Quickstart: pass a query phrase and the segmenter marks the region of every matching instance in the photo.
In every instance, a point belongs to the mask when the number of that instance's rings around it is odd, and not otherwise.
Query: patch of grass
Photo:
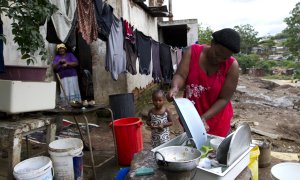
[[[293,76],[283,75],[279,75],[275,74],[277,75],[268,75],[263,78],[267,79],[271,79],[286,80],[292,80],[293,78]]]

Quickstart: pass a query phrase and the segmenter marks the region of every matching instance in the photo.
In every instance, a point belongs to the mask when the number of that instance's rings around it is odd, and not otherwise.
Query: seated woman
[[[56,50],[57,48],[57,54],[54,59],[52,63],[53,68],[56,73],[58,74],[60,79],[61,79],[61,83],[64,89],[64,91],[61,89],[60,97],[61,103],[69,101],[80,101],[81,103],[81,97],[78,82],[78,78],[76,68],[78,65],[78,61],[76,57],[70,52],[66,52],[67,48],[64,44],[58,44]],[[64,93],[65,90],[65,95]]]

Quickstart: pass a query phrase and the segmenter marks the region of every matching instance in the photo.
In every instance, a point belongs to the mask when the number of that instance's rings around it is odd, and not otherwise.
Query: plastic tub
[[[83,143],[81,139],[75,138],[64,138],[66,139],[62,139],[51,142],[48,149],[50,155],[53,162],[54,170],[55,170],[54,177],[56,179],[78,179],[83,178],[83,155],[82,151],[83,147]]]
[[[143,148],[143,141],[142,136],[141,125],[143,124],[140,118],[132,117],[128,117],[130,118],[125,118],[119,119],[114,121],[114,130],[117,149],[118,157],[118,161],[120,165],[126,165],[124,166],[130,165],[132,159],[134,154],[137,152],[141,151]]]
[[[32,157],[34,158],[27,159],[17,164],[14,168],[13,174],[16,179],[19,180],[41,180],[39,179],[48,180],[52,180],[53,178],[53,170],[52,163],[51,159],[45,156],[40,156],[36,157]]]

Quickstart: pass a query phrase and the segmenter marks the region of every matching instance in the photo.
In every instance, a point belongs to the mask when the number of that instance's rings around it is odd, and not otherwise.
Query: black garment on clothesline
[[[92,100],[94,99],[93,88],[93,84],[91,80],[92,74],[93,73],[92,68],[92,58],[91,51],[90,47],[83,38],[81,34],[77,32],[77,47],[75,53],[77,56],[79,63],[78,74],[78,78],[81,96],[82,100]]]
[[[137,54],[135,44],[130,43],[128,40],[124,40],[124,48],[126,55],[126,70],[133,75],[136,75],[137,74],[136,65]]]
[[[101,40],[106,41],[107,41],[110,33],[113,20],[113,9],[109,4],[105,3],[104,4],[102,10],[102,12],[100,18],[98,13],[96,13],[96,17],[98,26],[98,36]]]
[[[77,31],[76,27],[77,23],[77,12],[76,10],[75,15],[72,23],[72,27],[69,32],[67,40],[65,43],[68,48],[70,48],[70,49],[73,53],[76,47],[76,35]],[[50,18],[47,23],[47,31],[46,40],[50,43],[58,44],[63,43],[58,37],[56,33],[56,31],[53,23],[51,18]]]
[[[46,40],[50,43],[59,44],[63,42],[58,38],[58,37],[56,33],[56,31],[53,23],[51,18],[50,18],[47,23],[47,31]]]
[[[102,0],[94,0],[93,3],[94,3],[94,7],[95,11],[94,11],[95,13],[97,24],[99,24],[101,20],[102,11],[102,7],[103,3],[102,5]]]
[[[137,54],[136,39],[135,31],[133,31],[133,27],[131,25],[130,28],[132,29],[133,33],[133,37],[129,38],[131,39],[126,38],[126,35],[125,22],[123,18],[121,18],[123,24],[123,28],[124,42],[123,44],[126,55],[126,70],[133,75],[135,75],[137,74],[136,65]]]
[[[152,51],[152,62],[153,66],[152,75],[153,78],[155,83],[159,83],[161,80],[162,76],[160,62],[159,44],[159,42],[157,42],[153,40],[152,39],[151,45],[152,43],[151,47]]]
[[[151,52],[151,37],[145,35],[141,32],[137,30],[136,31],[136,40],[138,53],[139,61],[139,70],[140,74],[144,74],[149,75],[150,73]]]
[[[171,56],[170,47],[169,45],[162,43],[160,45],[160,63],[162,74],[163,79],[165,83],[171,83],[171,82],[173,75],[173,69]]]

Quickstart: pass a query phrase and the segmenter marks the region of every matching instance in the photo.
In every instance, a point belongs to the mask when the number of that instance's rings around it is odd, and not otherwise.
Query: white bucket
[[[53,178],[53,171],[52,162],[50,158],[45,156],[37,156],[39,157],[35,157],[28,159],[27,159],[17,164],[14,168],[13,174],[16,179],[19,180],[52,180]]]
[[[55,170],[54,177],[56,179],[72,180],[75,179],[75,180],[84,178],[83,177],[83,168],[82,159],[83,153],[82,155],[83,144],[82,140],[77,138],[64,138],[66,139],[62,139],[51,142],[48,149],[50,155],[53,162],[54,170]]]
[[[298,180],[300,177],[300,163],[286,162],[284,163],[280,163],[276,165],[271,168],[271,175],[273,180]]]

